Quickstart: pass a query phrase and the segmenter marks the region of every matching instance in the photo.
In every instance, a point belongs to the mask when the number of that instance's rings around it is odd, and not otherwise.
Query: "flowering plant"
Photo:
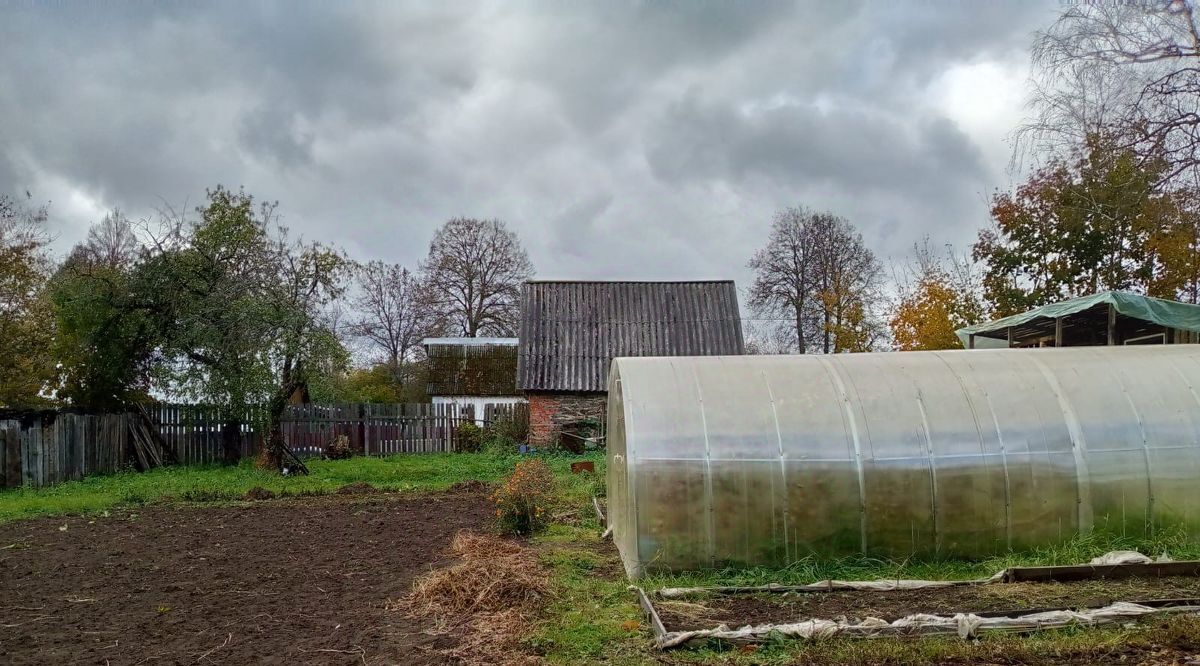
[[[549,519],[549,512],[554,496],[554,477],[549,467],[543,460],[533,459],[517,463],[513,472],[490,497],[496,506],[496,515],[502,533],[527,535],[544,528]]]

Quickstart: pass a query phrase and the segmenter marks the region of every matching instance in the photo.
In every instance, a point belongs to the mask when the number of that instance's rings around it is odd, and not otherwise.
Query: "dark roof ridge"
[[[582,279],[577,280],[567,279],[533,279],[524,281],[528,284],[651,284],[710,284],[733,283],[734,279],[709,279],[687,280],[606,280]]]

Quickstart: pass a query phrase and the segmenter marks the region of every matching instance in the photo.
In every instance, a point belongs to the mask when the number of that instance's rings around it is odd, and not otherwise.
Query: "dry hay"
[[[521,643],[521,638],[531,627],[526,613],[516,608],[503,611],[477,614],[471,621],[470,630],[461,637],[456,647],[446,651],[446,656],[453,658],[456,662],[473,666],[530,666],[544,663],[540,657],[526,653]]]
[[[672,612],[675,616],[686,621],[695,622],[704,622],[709,620],[718,613],[710,608],[701,604],[692,603],[681,601],[655,601],[655,607]]]
[[[530,621],[542,606],[550,591],[548,573],[532,550],[512,541],[489,535],[461,532],[454,537],[449,550],[460,559],[457,563],[431,572],[417,580],[408,598],[391,607],[395,610],[404,610],[412,616],[431,618],[439,631],[448,631],[450,627],[463,628],[459,645],[445,654],[467,664],[519,664],[540,663],[537,658],[521,653],[520,640],[530,627]]]
[[[448,567],[432,571],[417,581],[410,596],[413,606],[445,621],[453,616],[517,608],[536,607],[548,593],[547,574],[532,551],[499,537],[459,532],[451,543],[451,552],[461,558],[459,562]]]
[[[449,549],[452,554],[464,560],[490,560],[495,558],[521,554],[525,549],[517,542],[488,535],[482,535],[463,530],[455,534]]]

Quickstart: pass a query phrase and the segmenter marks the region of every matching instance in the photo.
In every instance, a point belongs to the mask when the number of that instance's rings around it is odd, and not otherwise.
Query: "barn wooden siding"
[[[677,282],[570,282],[532,281],[523,285],[518,358],[518,387],[526,391],[605,392],[611,359],[625,356],[684,356],[739,355],[745,352],[735,284],[731,281]]]
[[[426,364],[428,373],[427,396],[511,396],[520,395],[516,388],[517,350],[516,345],[474,345],[430,344],[425,346],[427,359]]]
[[[130,429],[139,418],[131,414],[92,415],[44,412],[17,418],[0,418],[0,487],[47,486],[100,473],[110,473],[132,467],[134,460]],[[281,424],[287,444],[300,456],[319,456],[333,439],[344,434],[355,450],[364,455],[447,452],[457,450],[457,426],[477,418],[471,406],[416,404],[289,405]],[[219,409],[200,406],[167,404],[147,405],[147,413],[179,464],[211,464],[223,460],[222,435],[227,420]],[[258,454],[262,439],[256,424],[262,423],[262,410],[255,408],[238,415],[240,453],[246,457]],[[503,418],[528,423],[528,407],[524,404],[487,404],[481,419],[488,424]]]

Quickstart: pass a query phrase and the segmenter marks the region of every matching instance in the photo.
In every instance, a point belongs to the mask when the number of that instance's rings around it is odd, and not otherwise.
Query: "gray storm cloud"
[[[733,277],[745,282],[745,259],[764,239],[772,212],[790,204],[832,209],[852,219],[878,254],[897,257],[922,235],[962,245],[986,219],[985,195],[1008,182],[995,145],[996,128],[969,127],[935,97],[936,83],[953,68],[988,62],[1007,71],[1023,68],[1031,33],[1054,19],[1056,3],[930,1],[797,4],[765,0],[761,2],[275,3],[0,3],[0,190],[48,199],[63,252],[109,207],[147,216],[164,203],[195,205],[211,185],[243,186],[261,198],[279,201],[286,223],[304,236],[343,245],[353,256],[416,265],[435,227],[453,215],[499,217],[519,233],[541,275],[548,277],[633,278]]]

